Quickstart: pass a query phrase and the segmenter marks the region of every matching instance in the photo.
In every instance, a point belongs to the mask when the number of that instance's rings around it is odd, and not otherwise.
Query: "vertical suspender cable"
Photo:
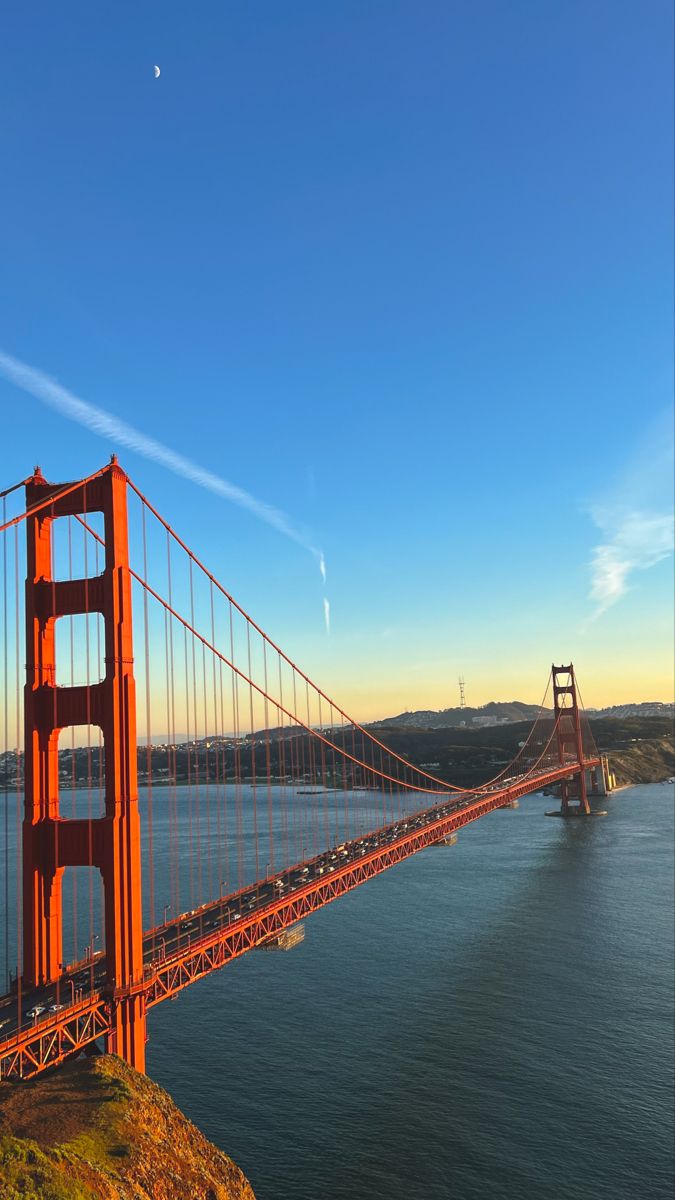
[[[104,759],[103,733],[100,725],[96,725],[98,758],[98,792],[99,796],[98,815],[101,819],[105,817]],[[98,873],[99,895],[99,918],[102,948],[104,948],[105,940],[105,886],[103,872],[99,869]],[[106,673],[105,654],[102,650],[101,632],[103,623],[99,615],[96,622],[97,640],[97,654],[98,674],[101,679],[105,679]],[[98,579],[101,572],[99,557],[99,543],[96,539],[94,543],[95,559],[95,574]]]
[[[173,916],[176,921],[180,915],[180,897],[181,893],[180,882],[179,833],[178,814],[176,726],[175,699],[175,652],[173,632],[173,616],[169,613],[168,622],[168,636],[170,679],[170,723],[169,727],[170,755],[173,765],[173,770],[170,774],[171,783],[169,796],[170,812],[170,827],[173,835],[172,856],[174,867],[174,875],[175,893],[172,897]],[[172,610],[173,604],[172,564],[171,557],[171,538],[167,530],[167,577],[169,606]]]
[[[328,796],[326,775],[325,744],[322,739],[319,744],[321,767],[321,783],[323,798],[324,836],[327,846],[330,842],[330,829],[328,811]],[[319,730],[323,733],[323,724],[320,693],[317,695],[318,705],[318,720]],[[337,843],[337,834],[336,836],[336,845]]]
[[[251,665],[251,654],[250,623],[246,622],[248,662],[250,731],[251,763],[251,777],[253,812],[253,824],[255,848],[255,881],[259,880],[260,876],[259,849],[259,838],[257,808],[256,748],[254,723],[253,692]]]
[[[54,508],[53,504],[50,508],[51,527],[50,548],[50,560],[52,616],[56,625],[56,578],[55,549],[53,531]],[[57,727],[57,685],[56,652],[54,658],[54,668],[51,681],[52,687],[52,727],[54,731]],[[54,842],[55,846],[55,877],[58,878],[60,857],[59,834],[59,825],[57,821],[55,828]],[[56,780],[57,796],[50,799],[57,799],[57,813],[60,813],[59,778],[58,766],[59,756],[59,746],[57,741],[56,753],[57,761]],[[57,989],[56,1002],[60,1002],[60,970],[57,982]],[[54,629],[54,648],[56,651],[56,629]],[[51,887],[55,886],[55,879],[51,881]]]
[[[153,931],[152,938],[152,957],[155,958],[155,893],[153,839],[153,799],[152,766],[151,709],[148,598],[147,589],[143,588],[144,612],[145,687],[145,723],[147,783],[146,781],[148,826],[149,888],[149,904],[150,926]],[[143,570],[145,582],[148,578],[147,563],[147,538],[145,505],[141,504],[142,522]]]
[[[309,789],[313,831],[312,838],[315,854],[320,849],[319,840],[319,812],[318,805],[314,801],[314,796],[316,789],[316,778],[314,748],[314,741],[311,732],[312,728],[309,692],[309,683],[306,679],[305,684],[308,734],[306,739],[309,771]]]
[[[221,807],[221,757],[223,745],[223,734],[221,717],[222,697],[222,672],[220,694],[218,694],[216,656],[212,653],[213,698],[215,763],[216,830],[217,846],[216,862],[219,887],[219,895],[222,896],[222,881],[223,877],[222,862],[222,830]],[[215,647],[215,621],[213,585],[210,580],[210,593],[211,633],[212,643]],[[223,798],[225,790],[223,781]]]
[[[192,807],[191,766],[190,694],[188,663],[188,635],[187,628],[184,628],[184,654],[185,676],[186,724],[186,732],[187,742],[186,746],[188,803],[189,825],[188,836],[189,850],[190,910],[195,908],[194,855]]]
[[[8,657],[8,597],[7,574],[7,529],[3,534],[3,734],[4,804],[3,823],[4,845],[4,959],[5,991],[9,993],[10,985],[9,950],[9,795],[8,784],[9,766]],[[3,525],[7,522],[6,496],[3,496]],[[17,891],[19,882],[17,877]]]
[[[336,777],[336,757],[334,744],[331,749],[331,765],[330,782],[332,801],[334,809],[335,831],[335,836],[336,844],[341,844],[346,838],[346,834],[341,834],[340,825],[340,818],[341,814],[340,807],[337,796]],[[330,731],[331,743],[334,743],[334,714],[332,702],[329,709]]]
[[[165,920],[169,910],[173,908],[175,896],[175,891],[173,833],[173,817],[171,797],[171,768],[172,764],[171,751],[170,691],[169,674],[168,625],[169,615],[165,609],[163,614],[164,622],[165,695],[164,716],[166,735],[166,751],[168,794],[168,859],[169,893],[170,899],[163,914]],[[173,912],[171,916],[178,916]]]
[[[235,810],[237,853],[237,886],[241,889],[243,882],[243,819],[241,785],[241,765],[240,744],[239,695],[238,691],[239,677],[233,669],[231,674],[234,739],[234,766]],[[233,620],[233,608],[231,600],[229,606],[230,652],[231,663],[235,663]]]
[[[74,820],[77,815],[77,780],[75,738],[75,725],[70,728],[71,756],[71,815]],[[78,883],[77,870],[72,870],[72,945],[73,959],[77,959],[78,932],[77,927],[77,893]],[[70,614],[69,621],[70,647],[70,681],[71,687],[75,685],[74,641],[75,643],[74,616]],[[68,516],[68,576],[72,581],[73,575],[72,516]]]
[[[22,780],[20,696],[20,631],[18,526],[14,526],[15,599],[15,662],[16,760],[16,869],[17,891],[17,1026],[21,1029],[22,1021],[23,921],[23,895],[21,885],[21,790]]]
[[[206,844],[207,866],[207,900],[214,899],[212,864],[213,852],[211,832],[211,816],[209,772],[210,768],[209,759],[209,722],[207,696],[207,684],[206,647],[202,642],[202,664],[203,686],[205,751],[204,752],[204,778],[206,813]],[[214,714],[215,712],[215,689],[214,691]]]
[[[274,875],[275,859],[274,825],[273,816],[273,803],[271,783],[271,765],[269,719],[268,692],[267,647],[263,639],[264,689],[265,693],[264,704],[265,744],[266,778],[266,783],[268,807],[268,855],[270,871]]]
[[[280,705],[277,709],[277,725],[279,730],[277,743],[278,751],[278,771],[281,787],[282,842],[285,862],[290,864],[291,858],[289,839],[289,823],[286,772],[286,718],[283,712],[283,685],[281,656],[277,651],[279,687],[279,697]]]
[[[222,660],[218,660],[218,669],[220,716],[219,723],[221,746],[222,786],[222,837],[219,829],[219,870],[220,878],[219,882],[221,889],[224,881],[226,892],[231,886],[229,855],[228,819],[227,791],[228,783],[226,733],[224,707],[223,665]]]
[[[350,805],[350,793],[347,784],[347,762],[344,756],[340,760],[340,766],[342,773],[342,783],[343,795],[345,836],[348,840],[351,835],[352,823],[350,820],[350,811],[353,810],[353,797]],[[344,752],[345,746],[345,718],[341,715],[341,747]]]
[[[203,899],[202,890],[201,833],[200,810],[200,787],[198,713],[197,699],[196,650],[196,640],[193,632],[191,637],[192,657],[192,678],[195,757],[194,764],[194,815],[195,819],[194,828],[196,843],[197,869],[197,895],[200,905]],[[190,556],[189,561],[189,577],[191,625],[193,631],[195,627],[194,589],[193,580],[193,562]]]
[[[90,646],[88,545],[86,528],[83,533],[84,568],[85,616],[86,678],[87,751],[87,795],[89,892],[89,921],[90,991],[94,990],[94,956],[95,950],[93,886],[93,830],[92,789],[93,783],[91,737],[91,669]],[[87,486],[85,482],[83,491],[84,513],[86,518],[88,510],[87,503]]]
[[[290,825],[292,832],[293,858],[297,861],[305,858],[302,852],[303,843],[299,826],[298,806],[295,802],[295,792],[297,784],[297,739],[293,728],[291,727],[288,740],[288,769],[290,776]]]

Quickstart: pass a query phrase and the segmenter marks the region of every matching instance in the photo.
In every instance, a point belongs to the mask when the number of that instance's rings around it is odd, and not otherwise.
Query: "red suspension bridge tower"
[[[580,709],[578,704],[577,689],[573,663],[565,666],[552,666],[552,675],[554,706],[554,717],[556,725],[559,760],[561,765],[568,761],[583,765],[584,759],[584,751]],[[585,815],[590,815],[591,811],[587,795],[586,777],[585,770],[581,769],[572,780],[565,778],[561,781],[561,816],[565,817]]]
[[[23,951],[15,987],[0,999],[0,1078],[26,1078],[92,1047],[104,1035],[107,1048],[140,1070],[145,1068],[146,1011],[235,958],[269,941],[333,900],[489,813],[544,787],[561,784],[563,818],[590,814],[585,773],[604,767],[580,703],[573,665],[552,667],[554,720],[547,691],[532,729],[509,764],[484,784],[468,790],[449,783],[396,754],[328,698],[251,619],[113,461],[86,479],[58,485],[46,482],[38,468],[26,485],[26,511],[0,526],[0,534],[15,525],[13,636],[20,642],[18,524],[27,522],[25,733],[22,870],[17,863],[17,928],[22,928]],[[76,802],[66,818],[59,797],[59,735],[76,725],[100,730],[102,801],[96,816],[80,817]],[[93,900],[90,886],[89,985],[76,990],[83,962],[65,963],[68,890],[62,886],[67,868],[96,868],[103,884],[104,955],[93,955]],[[162,923],[156,923],[151,790],[153,759],[151,704],[153,696],[170,744],[154,748],[166,757],[168,841],[158,864]],[[105,650],[105,665],[91,674],[87,651],[85,684],[74,683],[74,619],[71,623],[70,686],[64,686],[58,620],[96,615]],[[143,598],[144,619],[138,623],[139,679],[145,686],[147,786],[142,842],[137,785],[136,695],[132,630],[132,589]],[[131,488],[140,504],[143,573],[130,562],[127,503]],[[95,544],[95,573],[90,575],[84,534],[82,577],[74,573],[70,530],[78,524]],[[150,583],[147,576],[146,523],[155,522],[165,563]],[[164,636],[164,661],[150,670],[149,598]],[[60,577],[59,520],[68,522],[68,578]],[[141,847],[145,847],[150,927],[143,933]],[[179,762],[175,724],[176,703],[188,723],[188,739]],[[5,720],[5,774],[21,738],[17,713],[17,738],[10,753]],[[245,861],[247,819],[255,853],[255,867]],[[17,753],[16,820],[21,821],[21,775]],[[176,805],[177,784],[188,789],[183,810]],[[103,537],[90,525],[91,514],[102,515]],[[73,891],[73,944],[78,945],[76,898]],[[256,797],[266,791],[267,829]],[[18,697],[19,655],[12,653]],[[7,595],[7,553],[0,560]],[[305,806],[295,796],[323,797]],[[185,663],[184,691],[176,656]],[[6,635],[4,677],[9,677]]]
[[[46,483],[38,468],[26,487],[26,510],[41,506],[27,521],[25,744],[25,804],[23,828],[23,986],[38,986],[55,981],[62,971],[62,879],[65,867],[96,866],[103,877],[107,984],[112,1016],[106,1047],[142,1071],[145,1063],[145,1002],[143,992],[143,943],[141,881],[141,846],[137,786],[136,705],[133,666],[131,587],[129,572],[127,509],[127,477],[114,459],[95,479],[69,486]],[[105,814],[96,820],[64,819],[59,812],[58,747],[60,730],[77,725],[99,725],[103,736]],[[104,622],[105,676],[97,685],[56,687],[56,621],[63,616],[100,613]],[[101,575],[81,579],[57,580],[53,577],[53,523],[57,518],[102,512],[104,518],[105,566]]]

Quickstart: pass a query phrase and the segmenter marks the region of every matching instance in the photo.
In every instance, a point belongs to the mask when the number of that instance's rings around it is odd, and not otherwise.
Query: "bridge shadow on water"
[[[612,825],[620,810],[611,800],[606,820],[563,822],[539,829],[533,858],[528,833],[550,802],[536,796],[518,813],[498,813],[473,834],[486,852],[485,872],[476,871],[475,852],[448,862],[448,890],[454,901],[465,886],[481,893],[472,901],[467,891],[457,917],[471,932],[458,938],[452,926],[441,932],[441,919],[454,906],[438,904],[434,928],[441,952],[435,955],[423,1000],[405,1011],[399,1029],[388,1036],[388,1052],[395,1067],[385,1085],[367,1095],[361,1117],[391,1146],[384,1170],[419,1182],[408,1194],[473,1200],[483,1196],[524,1199],[667,1195],[668,1152],[645,1157],[645,1128],[635,1117],[636,1092],[648,1097],[654,1086],[630,1031],[641,995],[634,954],[639,954],[645,916],[635,921],[615,876],[617,850],[632,859],[631,834]],[[407,1129],[405,1166],[397,1160],[391,1131]],[[496,829],[499,821],[512,823],[500,851]],[[366,1176],[374,1170],[371,1158],[362,1157],[359,1171]],[[443,1133],[431,1143],[427,1130],[440,1125]]]
[[[668,899],[655,876],[644,877],[644,852],[635,848],[641,831],[624,797],[611,801],[604,820],[570,823],[548,820],[543,815],[552,800],[536,795],[515,811],[497,812],[464,832],[455,848],[428,850],[311,917],[305,942],[288,955],[249,955],[152,1014],[149,1068],[197,1123],[248,1171],[260,1200],[371,1197],[386,1200],[568,1197],[573,1200],[667,1196],[668,1148],[649,1115],[668,1081],[653,1046],[669,1037],[663,956],[668,959]],[[645,953],[644,934],[659,905],[660,922],[653,956]],[[653,853],[661,811],[642,830]],[[635,1020],[650,1036],[635,1036]]]

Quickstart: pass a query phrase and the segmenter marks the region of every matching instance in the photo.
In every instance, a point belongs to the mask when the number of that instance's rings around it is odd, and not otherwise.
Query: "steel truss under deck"
[[[388,844],[367,852],[361,859],[338,866],[330,876],[299,885],[295,893],[275,899],[257,911],[212,932],[178,950],[145,966],[142,993],[145,1010],[153,1007],[230,962],[381,873],[489,813],[525,795],[580,774],[578,765],[567,764],[478,798],[421,827],[411,829]],[[29,1078],[82,1052],[114,1029],[117,1006],[126,998],[120,995],[111,1000],[101,992],[95,992],[0,1043],[0,1079]],[[228,897],[200,909],[203,915],[219,910]],[[599,766],[600,759],[585,759],[584,771]],[[152,931],[156,941],[160,938],[164,925]]]

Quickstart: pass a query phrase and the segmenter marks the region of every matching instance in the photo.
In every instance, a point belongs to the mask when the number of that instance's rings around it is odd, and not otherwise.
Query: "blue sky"
[[[119,452],[129,473],[271,635],[358,717],[457,703],[457,674],[467,679],[467,699],[539,698],[551,660],[576,659],[587,704],[672,697],[672,11],[669,2],[500,2],[218,3],[22,5],[5,14],[0,59],[1,228],[0,349],[99,408],[282,511],[327,558],[326,590],[312,554],[269,524],[127,448]],[[53,479],[80,477],[105,462],[114,446],[0,375],[0,481],[12,483],[37,463]],[[331,635],[324,630],[323,593],[331,604]]]

